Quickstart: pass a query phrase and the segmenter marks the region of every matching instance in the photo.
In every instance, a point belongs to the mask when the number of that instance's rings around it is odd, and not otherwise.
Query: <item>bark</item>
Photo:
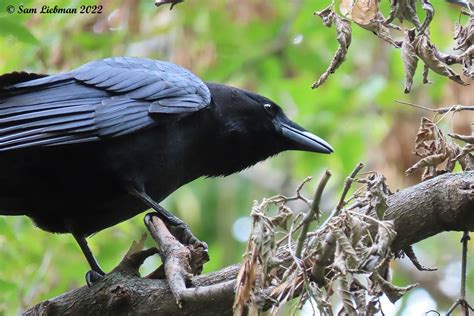
[[[187,297],[179,307],[166,281],[141,278],[134,272],[126,269],[116,269],[90,288],[85,287],[79,288],[38,304],[25,312],[26,315],[133,315],[142,314],[171,315],[231,315],[234,296],[235,279],[239,270],[239,265],[234,265],[204,276],[196,276],[191,279],[192,286],[196,287],[194,295]],[[442,175],[398,192],[389,197],[387,203],[389,207],[385,214],[385,218],[394,220],[397,236],[392,245],[392,250],[396,252],[426,238],[445,231],[474,231],[474,172],[462,172],[464,173]]]

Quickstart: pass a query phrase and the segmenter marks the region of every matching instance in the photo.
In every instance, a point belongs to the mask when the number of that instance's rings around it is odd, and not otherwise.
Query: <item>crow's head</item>
[[[265,97],[239,89],[222,85],[214,84],[208,84],[214,102],[226,135],[246,142],[250,145],[253,144],[259,147],[270,147],[274,149],[276,153],[287,150],[297,150],[329,154],[333,152],[332,148],[326,141],[311,133],[289,119],[280,107],[272,101]]]

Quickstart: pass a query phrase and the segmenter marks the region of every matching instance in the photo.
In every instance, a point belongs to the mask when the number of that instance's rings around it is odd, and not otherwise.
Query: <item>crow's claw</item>
[[[172,219],[172,221],[168,218],[157,212],[153,212],[145,215],[144,221],[146,225],[150,221],[152,216],[156,216],[162,220],[165,224],[170,232],[181,244],[186,245],[190,245],[196,248],[203,248],[207,251],[208,247],[206,243],[201,241],[194,236],[189,227],[186,223],[176,217]]]
[[[86,274],[85,276],[87,285],[89,288],[93,286],[96,282],[100,281],[104,276],[104,274],[98,272],[93,270],[89,270]]]

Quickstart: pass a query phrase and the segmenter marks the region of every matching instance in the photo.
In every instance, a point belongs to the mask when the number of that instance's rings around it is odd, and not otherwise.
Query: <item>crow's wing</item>
[[[195,112],[209,105],[211,97],[207,86],[197,77],[189,71],[171,63],[138,58],[118,57],[90,62],[70,72],[28,80],[23,77],[17,80],[15,84],[7,86],[1,84],[16,79],[7,75],[0,78],[0,152],[20,148],[39,146],[51,146],[93,141],[131,133],[158,124],[154,117],[163,114],[181,114]]]

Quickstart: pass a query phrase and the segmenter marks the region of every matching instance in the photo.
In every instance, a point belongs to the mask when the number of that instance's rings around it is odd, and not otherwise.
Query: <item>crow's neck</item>
[[[224,137],[222,138],[218,138],[209,146],[213,148],[206,151],[207,162],[205,170],[206,171],[205,175],[210,177],[225,176],[235,173],[250,167],[263,160],[278,153],[278,151],[268,147],[263,144],[259,144],[257,139],[255,137],[240,139],[236,137]]]

